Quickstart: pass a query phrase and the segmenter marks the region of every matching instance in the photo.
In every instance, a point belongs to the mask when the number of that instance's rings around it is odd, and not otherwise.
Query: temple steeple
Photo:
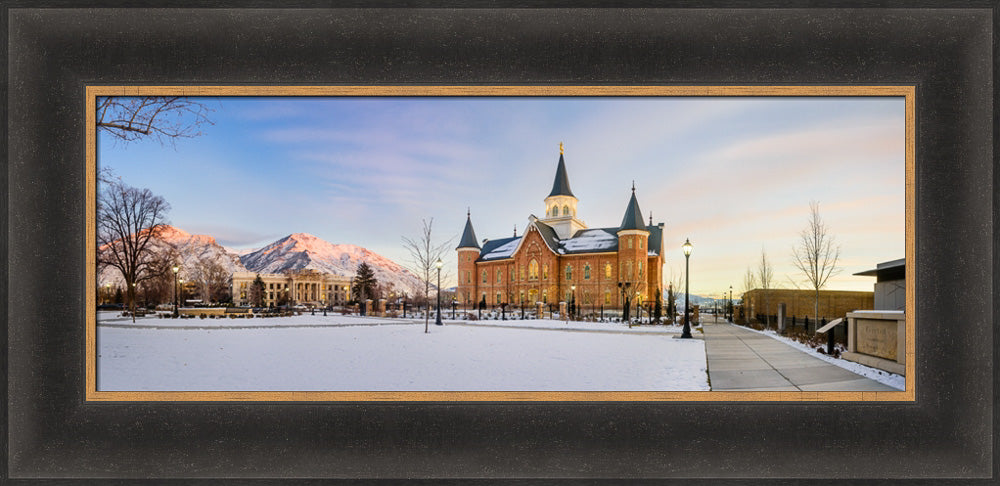
[[[560,156],[551,192],[550,192],[549,197],[556,196],[564,196],[575,197],[570,188],[567,171],[566,170],[564,157],[562,151],[562,146],[560,146]]]
[[[467,209],[467,221],[459,244],[456,249],[467,248],[474,248],[478,250],[481,249],[475,234],[471,221],[471,211]]]
[[[635,193],[635,187],[633,181],[632,194],[626,209],[619,231],[626,230],[645,230],[647,229],[642,217],[642,213],[639,207]]]
[[[575,232],[586,228],[585,224],[577,218],[577,205],[578,201],[571,191],[564,156],[564,148],[560,142],[560,155],[551,192],[544,200],[546,208],[545,217],[540,220],[555,230],[557,236],[562,239],[571,237]]]

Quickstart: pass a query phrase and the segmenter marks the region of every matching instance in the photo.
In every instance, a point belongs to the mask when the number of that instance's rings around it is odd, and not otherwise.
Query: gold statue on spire
[[[564,150],[563,147],[563,142],[560,142],[560,146],[559,147],[560,151],[560,155],[563,155]]]

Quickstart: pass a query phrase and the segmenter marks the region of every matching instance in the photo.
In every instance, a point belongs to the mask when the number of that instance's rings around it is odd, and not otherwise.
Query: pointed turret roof
[[[551,191],[548,197],[562,195],[575,197],[571,191],[563,155],[561,152],[555,177]]]
[[[641,210],[639,207],[635,193],[635,187],[633,185],[631,198],[626,209],[619,231],[626,230],[647,230],[647,226],[643,220]]]
[[[463,248],[472,248],[481,249],[476,237],[471,221],[471,214],[470,211],[467,215],[467,221],[459,244],[456,249]]]

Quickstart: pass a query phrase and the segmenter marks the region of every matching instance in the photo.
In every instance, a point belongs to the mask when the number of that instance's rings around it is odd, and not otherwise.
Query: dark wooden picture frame
[[[5,478],[666,478],[986,478],[992,476],[995,291],[997,202],[993,102],[995,11],[989,8],[941,10],[909,9],[327,9],[45,9],[7,6],[7,170],[2,180],[10,205],[1,217],[7,266],[0,287],[6,327]],[[885,85],[916,86],[915,245],[918,377],[915,402],[748,402],[535,402],[258,403],[92,402],[85,397],[85,207],[85,87],[89,85],[157,85],[174,85]]]

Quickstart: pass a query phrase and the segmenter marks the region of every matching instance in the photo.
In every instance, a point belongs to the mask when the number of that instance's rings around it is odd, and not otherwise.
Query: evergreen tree
[[[378,283],[370,266],[367,263],[363,262],[358,265],[355,276],[353,281],[352,294],[358,302],[363,304],[364,300],[374,298],[376,289]]]
[[[657,292],[656,295],[654,310],[654,314],[653,318],[658,324],[662,316],[662,305],[660,292]]]
[[[262,307],[263,305],[265,293],[265,284],[258,273],[251,286],[249,294],[249,301],[252,307]]]

